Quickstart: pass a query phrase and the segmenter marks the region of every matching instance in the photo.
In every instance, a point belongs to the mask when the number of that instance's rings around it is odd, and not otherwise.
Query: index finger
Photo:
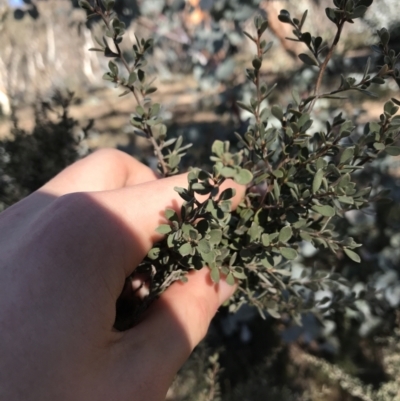
[[[155,180],[159,177],[148,167],[126,153],[115,149],[101,149],[72,164],[62,171],[43,186],[39,191],[58,197],[69,193],[78,192],[89,192],[111,190]]]

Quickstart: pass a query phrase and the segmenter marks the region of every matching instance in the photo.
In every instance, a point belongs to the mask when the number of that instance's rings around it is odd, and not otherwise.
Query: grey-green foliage
[[[221,401],[221,396],[220,385],[218,381],[221,370],[219,362],[219,352],[212,353],[202,342],[192,354],[189,360],[183,366],[180,370],[169,390],[167,398],[176,401]]]
[[[249,360],[249,365],[240,367],[247,373],[236,380],[229,376],[219,365],[219,352],[212,354],[210,349],[201,343],[178,373],[176,378],[169,391],[167,399],[177,401],[262,401],[266,400],[293,401],[312,401],[307,395],[301,393],[303,389],[291,389],[289,383],[282,384],[283,378],[274,377],[275,364],[281,356],[278,349],[274,349],[270,355],[257,364],[252,364]],[[221,392],[217,380],[223,381],[220,376],[230,383]]]
[[[383,345],[382,352],[383,354],[382,363],[388,376],[386,381],[380,385],[378,389],[373,388],[373,386],[365,383],[361,380],[353,375],[347,373],[339,366],[328,362],[322,358],[317,357],[304,352],[300,353],[301,363],[306,365],[310,368],[319,372],[319,374],[325,376],[327,380],[338,385],[346,393],[357,399],[364,401],[400,401],[400,363],[399,330],[397,327],[392,336],[382,339],[376,339]]]
[[[324,43],[323,38],[302,30],[307,13],[294,19],[287,10],[282,10],[279,19],[293,27],[294,40],[304,43],[309,52],[300,54],[300,59],[312,68],[317,68],[317,78],[313,93],[303,98],[293,89],[293,102],[285,106],[264,107],[265,101],[274,89],[263,82],[260,71],[271,45],[262,39],[269,22],[258,15],[254,18],[255,34],[244,33],[254,43],[255,54],[245,75],[254,88],[254,95],[248,103],[238,102],[238,106],[252,114],[252,120],[243,136],[237,134],[241,150],[231,150],[229,141],[215,141],[211,150],[212,172],[193,167],[189,172],[187,188],[175,188],[184,201],[179,214],[172,210],[165,211],[166,222],[157,231],[165,235],[165,239],[154,246],[137,270],[150,276],[150,299],[163,291],[176,279],[184,280],[186,272],[208,265],[212,280],[218,282],[222,274],[231,285],[239,281],[239,289],[232,303],[232,311],[247,301],[255,305],[263,316],[267,312],[278,319],[283,311],[298,320],[300,311],[318,306],[321,310],[328,301],[329,307],[352,305],[356,294],[342,291],[347,282],[340,274],[318,269],[307,271],[300,277],[292,276],[291,261],[297,258],[300,245],[309,241],[315,248],[328,249],[341,257],[345,255],[356,263],[361,260],[356,250],[359,245],[350,237],[337,236],[336,226],[346,211],[362,209],[369,204],[371,187],[359,187],[355,177],[365,164],[374,160],[382,152],[392,155],[400,155],[400,148],[397,144],[400,124],[400,117],[396,116],[400,103],[396,98],[386,102],[379,120],[365,124],[362,135],[356,135],[353,122],[342,117],[339,109],[322,129],[313,129],[312,108],[319,99],[343,99],[342,94],[352,89],[373,96],[369,86],[383,84],[389,78],[399,79],[399,71],[395,66],[400,56],[388,48],[389,34],[385,28],[378,31],[380,42],[374,49],[383,56],[384,63],[377,72],[371,73],[369,61],[360,79],[342,76],[336,89],[327,93],[321,92],[324,73],[338,43],[345,24],[363,16],[373,0],[334,0],[331,8],[326,9],[327,18],[336,26],[336,36],[331,44]],[[134,61],[130,66],[119,48],[126,27],[112,11],[114,2],[97,0],[92,3],[81,0],[81,5],[104,22],[105,34],[97,50],[120,62],[111,61],[105,79],[124,89],[123,95],[132,93],[138,103],[130,121],[138,135],[144,136],[152,142],[158,161],[159,172],[164,176],[178,173],[180,160],[186,149],[181,138],[167,139],[167,130],[160,116],[160,105],[152,102],[149,95],[157,89],[147,80],[145,55],[153,44],[151,40],[139,39],[133,47]],[[246,196],[235,212],[230,210],[234,190],[220,191],[220,187],[229,178],[247,187]],[[318,289],[333,291],[332,299],[313,300]],[[206,200],[199,201],[197,195],[206,195]]]

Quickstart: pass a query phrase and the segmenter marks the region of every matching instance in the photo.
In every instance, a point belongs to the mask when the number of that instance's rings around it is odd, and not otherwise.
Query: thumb
[[[160,381],[158,385],[164,383],[166,390],[179,369],[190,355],[195,346],[203,339],[207,332],[210,323],[220,305],[228,299],[235,291],[235,286],[231,286],[222,280],[217,284],[211,281],[209,268],[202,269],[188,273],[188,283],[174,282],[149,309],[143,321],[133,329],[125,332],[122,341],[126,357],[124,371],[130,371],[139,365],[150,374],[155,371]],[[147,375],[142,371],[143,377]]]

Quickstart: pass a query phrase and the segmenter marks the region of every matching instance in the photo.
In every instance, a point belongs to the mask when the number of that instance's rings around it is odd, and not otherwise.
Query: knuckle
[[[46,214],[51,221],[56,225],[65,229],[74,227],[76,226],[83,227],[88,220],[93,220],[95,216],[97,221],[99,213],[95,211],[99,208],[95,204],[95,195],[84,192],[77,192],[63,195],[52,202],[49,206]]]
[[[70,193],[63,195],[56,199],[53,203],[53,208],[57,211],[64,213],[73,213],[77,210],[84,210],[89,206],[90,200],[88,194],[84,192],[77,192],[75,193]]]

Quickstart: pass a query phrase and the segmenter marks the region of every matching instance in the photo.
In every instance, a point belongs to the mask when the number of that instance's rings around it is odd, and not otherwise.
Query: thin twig
[[[315,97],[311,103],[308,109],[308,113],[309,111],[310,113],[314,106],[316,101],[318,98],[318,94],[322,81],[322,79],[328,64],[332,57],[335,49],[340,39],[340,38],[344,24],[345,24],[345,20],[341,20],[338,24],[337,27],[337,31],[331,46],[330,47],[329,51],[324,61],[320,67],[314,91],[314,95]]]
[[[168,175],[169,170],[164,160],[164,157],[162,153],[162,149],[157,142],[154,137],[152,130],[150,126],[146,125],[147,136],[151,143],[154,149],[154,151],[157,157],[162,170],[164,176]],[[132,72],[128,62],[123,55],[122,51],[117,41],[117,37],[112,37],[113,43],[118,55],[118,57],[126,69],[129,74]],[[107,29],[111,31],[109,15],[105,15],[100,5],[98,0],[95,0],[96,6],[94,10],[102,19],[107,28]],[[141,105],[141,102],[133,85],[123,85],[131,91],[138,105]]]

